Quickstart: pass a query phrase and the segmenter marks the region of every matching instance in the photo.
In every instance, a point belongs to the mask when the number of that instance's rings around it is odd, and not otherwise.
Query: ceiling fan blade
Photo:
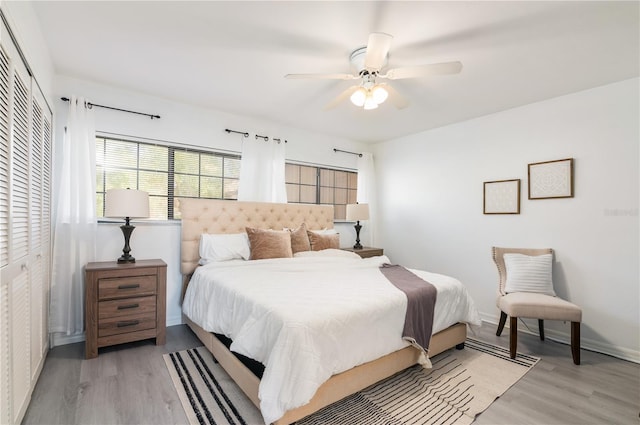
[[[351,74],[344,74],[336,73],[334,74],[286,74],[285,77],[287,79],[323,79],[344,80],[348,80],[360,78]]]
[[[458,74],[462,68],[462,63],[458,61],[454,62],[451,62],[432,64],[421,66],[397,68],[389,70],[385,75],[380,75],[381,78],[386,78],[391,80],[411,78],[424,77],[435,75]]]
[[[368,42],[366,50],[365,62],[364,64],[365,68],[371,71],[379,71],[385,63],[390,47],[393,36],[385,33],[371,33],[369,36]]]
[[[404,109],[409,105],[409,101],[401,95],[391,86],[385,83],[378,84],[385,88],[389,94],[389,101],[398,109]]]
[[[325,106],[324,109],[326,111],[334,108],[341,103],[346,100],[360,87],[359,85],[355,85],[348,88],[341,93]]]

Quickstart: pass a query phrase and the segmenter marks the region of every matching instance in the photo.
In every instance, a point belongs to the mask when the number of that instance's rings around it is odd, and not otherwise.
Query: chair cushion
[[[517,293],[511,293],[504,296],[500,296],[497,301],[498,308],[509,316],[516,317],[534,318],[546,320],[562,320],[576,322],[581,322],[582,312],[581,307],[560,298],[537,293],[529,293],[519,292]]]

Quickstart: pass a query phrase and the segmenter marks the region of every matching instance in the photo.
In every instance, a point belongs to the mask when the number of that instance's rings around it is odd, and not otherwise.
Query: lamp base
[[[363,247],[360,243],[359,234],[362,226],[360,225],[359,220],[358,220],[356,225],[354,227],[356,231],[356,244],[352,247],[355,249],[360,250],[358,249],[363,249]]]
[[[135,258],[129,254],[131,250],[129,243],[131,234],[136,227],[129,224],[129,216],[126,219],[126,224],[121,226],[120,227],[124,235],[125,243],[123,250],[123,254],[117,261],[118,264],[135,263]]]
[[[135,263],[135,259],[134,257],[129,255],[130,256],[126,257],[124,255],[119,258],[118,258],[117,262],[118,264],[131,263]]]

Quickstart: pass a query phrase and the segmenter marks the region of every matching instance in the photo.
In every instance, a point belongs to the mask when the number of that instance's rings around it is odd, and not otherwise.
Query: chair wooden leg
[[[516,357],[517,345],[517,318],[512,316],[510,319],[510,356],[512,359]]]
[[[501,334],[504,328],[506,322],[507,316],[507,314],[501,311],[501,314],[497,330],[496,335],[497,336],[501,336]]]
[[[580,365],[580,330],[581,322],[571,322],[571,346],[573,361],[575,365]]]
[[[539,331],[540,340],[544,341],[545,338],[544,333],[544,323],[543,319],[538,319]]]

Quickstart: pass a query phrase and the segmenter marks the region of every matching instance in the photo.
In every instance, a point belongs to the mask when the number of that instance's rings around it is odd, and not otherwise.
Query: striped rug
[[[449,350],[432,358],[433,369],[426,370],[419,366],[414,366],[368,388],[331,405],[300,421],[296,425],[387,424],[471,424],[477,415],[483,411],[538,362],[538,358],[518,353],[516,359],[509,359],[509,350],[473,339],[467,339],[464,350]],[[163,355],[190,424],[244,424],[251,425],[264,423],[259,411],[233,382],[204,347]]]

